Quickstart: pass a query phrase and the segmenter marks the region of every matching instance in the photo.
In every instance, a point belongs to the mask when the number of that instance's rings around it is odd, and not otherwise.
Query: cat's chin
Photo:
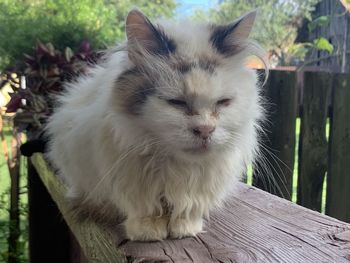
[[[184,148],[183,151],[192,154],[190,153],[195,154],[206,153],[210,151],[212,147],[206,144],[204,145],[189,147]]]
[[[187,147],[180,150],[178,150],[175,154],[176,158],[181,159],[188,162],[198,162],[205,161],[213,155],[214,153],[213,147]]]

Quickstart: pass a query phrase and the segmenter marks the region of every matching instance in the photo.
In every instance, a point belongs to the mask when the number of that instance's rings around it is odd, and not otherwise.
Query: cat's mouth
[[[211,147],[210,145],[210,141],[208,140],[204,140],[199,144],[189,148],[185,148],[184,151],[188,153],[196,154],[205,153],[209,151]]]

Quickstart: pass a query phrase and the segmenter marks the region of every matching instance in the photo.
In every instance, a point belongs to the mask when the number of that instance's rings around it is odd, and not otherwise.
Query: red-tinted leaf
[[[45,45],[43,43],[39,42],[38,41],[36,48],[36,54],[39,55],[45,55],[49,53],[49,51]]]
[[[16,88],[14,97],[9,104],[9,111],[15,111],[20,108],[16,113],[15,125],[31,131],[37,131],[45,121],[52,113],[54,105],[53,96],[59,94],[63,91],[62,82],[71,80],[75,78],[80,74],[85,72],[87,67],[98,59],[101,55],[92,51],[89,41],[83,41],[80,46],[78,52],[74,53],[70,48],[66,48],[63,52],[54,48],[53,44],[45,44],[38,42],[32,55],[25,54],[22,64],[22,68],[21,72],[25,72],[26,80],[26,89]],[[21,98],[26,100],[25,105],[21,103]]]
[[[31,64],[36,62],[36,61],[35,57],[31,56],[27,54],[24,54],[25,59],[26,63],[27,63]]]
[[[9,102],[6,106],[7,107],[6,111],[7,113],[11,113],[15,112],[20,108],[22,104],[21,101],[21,97],[17,94],[12,96],[10,101]]]
[[[78,53],[90,53],[92,51],[90,43],[86,40],[84,40],[81,44],[79,48]]]

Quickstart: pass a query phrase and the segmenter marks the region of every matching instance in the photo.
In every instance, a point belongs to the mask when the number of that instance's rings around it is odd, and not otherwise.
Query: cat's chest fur
[[[167,207],[178,206],[179,213],[189,210],[194,206],[201,206],[204,213],[208,213],[209,208],[219,203],[230,188],[234,187],[236,181],[240,179],[241,172],[245,168],[241,159],[236,151],[230,151],[213,156],[207,156],[206,160],[201,162],[188,162],[167,156],[162,150],[155,147],[145,147],[141,145],[134,147],[122,149],[116,145],[104,142],[102,138],[100,151],[106,154],[104,160],[100,162],[101,169],[94,185],[100,184],[100,189],[95,192],[99,193],[103,192],[110,193],[104,197],[114,203],[120,203],[119,207],[128,207],[127,200],[138,203],[136,210],[142,210],[148,205],[147,211],[159,213],[161,203],[165,201]],[[181,199],[185,200],[179,205],[177,201]],[[110,192],[102,190],[110,188]],[[108,169],[103,169],[103,167],[111,167]]]

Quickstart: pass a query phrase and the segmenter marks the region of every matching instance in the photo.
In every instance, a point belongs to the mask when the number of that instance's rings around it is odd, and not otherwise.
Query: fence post
[[[69,230],[57,207],[38,175],[29,158],[28,160],[28,182],[29,216],[29,255],[31,263],[43,262],[58,263],[70,263],[70,241]]]
[[[327,190],[326,213],[331,216],[350,223],[350,207],[349,203],[350,197],[350,193],[349,189],[350,185],[350,116],[350,74],[336,74],[334,77],[333,87],[331,123],[330,142],[329,165],[329,169],[327,179]]]
[[[299,145],[298,188],[297,203],[303,206],[314,210],[321,211],[323,183],[327,168],[328,154],[328,145],[326,137],[326,128],[329,105],[332,77],[330,73],[322,72],[305,72],[304,83],[304,87],[301,117],[301,129]]]
[[[291,199],[295,148],[295,135],[297,108],[296,71],[281,71],[271,70],[267,84],[263,91],[264,98],[266,97],[268,105],[268,122],[266,128],[267,134],[261,141],[261,155],[255,167],[253,185],[274,194],[287,199]]]

